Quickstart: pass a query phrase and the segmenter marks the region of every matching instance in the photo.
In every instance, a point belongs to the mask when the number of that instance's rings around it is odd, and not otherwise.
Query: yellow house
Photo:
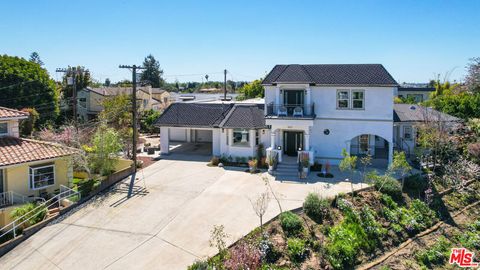
[[[19,120],[28,118],[28,113],[6,108],[0,106],[0,229],[4,225],[10,222],[10,212],[16,205],[35,200],[40,197],[46,197],[52,194],[59,192],[61,184],[68,187],[72,186],[73,173],[71,160],[71,156],[74,152],[73,149],[52,143],[34,140],[19,138]]]

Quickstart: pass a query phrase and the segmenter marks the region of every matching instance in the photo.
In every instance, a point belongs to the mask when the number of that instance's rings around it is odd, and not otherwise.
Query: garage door
[[[186,129],[180,128],[169,128],[169,136],[171,141],[175,141],[184,142],[186,141]]]
[[[212,142],[212,131],[210,130],[196,130],[196,141],[199,142]]]

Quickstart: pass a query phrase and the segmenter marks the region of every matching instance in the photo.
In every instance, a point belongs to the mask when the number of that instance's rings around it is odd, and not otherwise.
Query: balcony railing
[[[277,117],[298,118],[315,118],[315,110],[314,103],[310,104],[275,104],[271,103],[267,105],[267,114],[266,112],[267,117]]]

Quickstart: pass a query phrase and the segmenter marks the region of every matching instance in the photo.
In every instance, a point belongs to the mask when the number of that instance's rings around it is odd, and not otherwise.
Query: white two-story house
[[[351,155],[370,154],[376,159],[391,161],[393,150],[393,98],[398,84],[381,64],[336,64],[334,65],[276,65],[263,81],[265,88],[265,109],[266,124],[270,129],[270,148],[279,150],[280,155],[295,156],[299,150],[311,151],[316,160],[328,161],[335,165],[342,159],[341,152],[344,147]]]

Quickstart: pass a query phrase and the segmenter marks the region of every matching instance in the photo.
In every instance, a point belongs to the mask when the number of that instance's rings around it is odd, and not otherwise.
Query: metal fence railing
[[[271,103],[267,105],[266,112],[267,116],[288,117],[299,117],[297,118],[306,117],[315,117],[315,112],[314,103],[310,104],[275,104]]]

